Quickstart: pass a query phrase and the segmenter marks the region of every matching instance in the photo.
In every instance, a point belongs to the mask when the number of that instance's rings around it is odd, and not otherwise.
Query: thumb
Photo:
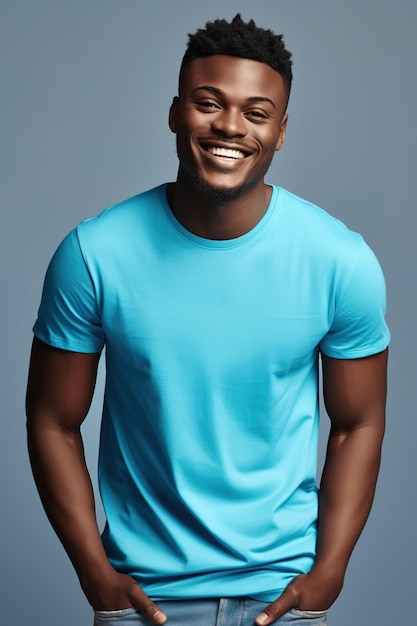
[[[167,621],[167,617],[163,611],[145,594],[141,588],[137,585],[134,592],[130,598],[131,603],[141,612],[145,617],[153,623],[161,625]]]
[[[290,585],[284,591],[277,599],[266,607],[261,614],[256,617],[255,622],[256,626],[266,626],[272,623],[291,609],[297,605],[296,595]]]

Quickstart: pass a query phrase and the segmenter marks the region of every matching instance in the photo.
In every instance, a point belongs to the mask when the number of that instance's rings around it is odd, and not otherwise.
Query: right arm
[[[160,624],[166,622],[166,616],[146,595],[131,577],[116,572],[109,562],[104,550],[96,520],[93,490],[85,461],[83,444],[80,428],[88,412],[94,390],[100,353],[88,354],[72,352],[54,348],[35,338],[33,343],[29,373],[26,405],[29,455],[36,484],[47,515],[74,566],[85,594],[92,607],[97,610],[115,610],[134,606],[153,623]]]

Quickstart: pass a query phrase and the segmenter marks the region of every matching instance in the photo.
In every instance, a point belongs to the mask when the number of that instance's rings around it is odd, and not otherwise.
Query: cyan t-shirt
[[[272,602],[294,576],[311,570],[315,555],[317,508],[316,468],[318,428],[318,358],[320,350],[331,357],[345,359],[364,357],[384,350],[390,338],[385,322],[385,286],[379,264],[362,238],[320,209],[275,186],[267,212],[251,232],[232,240],[207,240],[190,233],[172,216],[164,185],[123,202],[80,224],[60,245],[48,269],[35,334],[46,343],[69,351],[98,352],[105,346],[107,375],[99,458],[99,483],[107,521],[103,534],[104,547],[115,569],[133,576],[154,600],[246,596]]]

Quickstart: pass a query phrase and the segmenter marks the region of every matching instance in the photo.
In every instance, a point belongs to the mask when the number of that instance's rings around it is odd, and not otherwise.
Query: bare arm
[[[379,354],[365,358],[352,360],[337,360],[323,355],[323,387],[325,404],[331,423],[326,459],[320,487],[318,540],[316,562],[310,573],[295,578],[279,598],[258,617],[256,624],[269,624],[291,608],[296,607],[302,610],[323,610],[329,608],[341,591],[348,560],[368,517],[372,504],[379,467],[385,420],[387,350]]]
[[[331,420],[331,427],[324,470],[321,481],[320,496],[319,536],[316,565],[330,568],[340,575],[344,573],[350,556],[369,514],[373,499],[379,467],[385,424],[387,350],[377,355],[353,361],[337,360],[323,356],[323,384],[325,405]]]
[[[105,554],[96,520],[93,490],[85,462],[83,444],[80,429],[89,409],[94,390],[100,354],[84,354],[59,350],[35,339],[33,343],[27,391],[27,421],[29,454],[36,483],[47,515],[72,561],[88,600],[94,609],[111,610],[135,606],[153,622],[160,624],[166,620],[165,616],[149,599],[131,577],[117,573],[110,565]]]

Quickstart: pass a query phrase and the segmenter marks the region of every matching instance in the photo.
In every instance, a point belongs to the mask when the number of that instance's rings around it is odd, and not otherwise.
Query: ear
[[[278,151],[280,150],[285,140],[286,136],[286,129],[287,125],[288,117],[287,113],[285,113],[280,123],[280,128],[279,137],[276,146],[275,150]]]
[[[179,99],[178,96],[175,96],[171,105],[169,112],[169,127],[172,132],[175,133],[177,132],[177,116],[179,103]]]

